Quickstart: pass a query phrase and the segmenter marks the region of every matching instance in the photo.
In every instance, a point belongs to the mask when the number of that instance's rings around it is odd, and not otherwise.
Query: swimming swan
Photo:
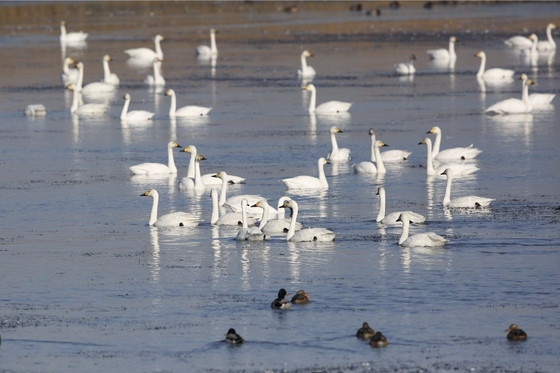
[[[177,169],[174,161],[173,150],[175,148],[182,148],[178,143],[172,141],[167,144],[168,165],[160,163],[147,162],[131,166],[129,168],[132,173],[138,175],[150,175],[177,174]]]
[[[552,30],[559,27],[553,23],[549,23],[546,28],[547,40],[539,41],[537,45],[537,50],[540,52],[545,52],[552,51],[556,49],[556,44],[552,36]],[[518,36],[512,36],[503,42],[510,47],[514,48],[523,49],[527,49],[531,48],[533,41],[525,36],[516,35]]]
[[[81,44],[85,43],[89,33],[84,33],[83,31],[75,32],[67,32],[65,25],[65,21],[61,21],[60,26],[60,43],[64,45]]]
[[[151,121],[155,113],[143,110],[138,110],[128,111],[131,98],[127,92],[123,97],[125,103],[121,112],[120,120],[127,122],[144,122]]]
[[[25,115],[29,117],[45,117],[47,113],[47,111],[46,107],[42,104],[31,104],[26,107],[25,111]]]
[[[109,64],[109,62],[113,60],[111,56],[109,55],[104,55],[102,62],[103,62],[104,77],[103,80],[104,83],[111,84],[115,86],[117,86],[120,84],[120,80],[116,74],[111,72]]]
[[[179,117],[193,117],[205,116],[210,112],[212,108],[200,106],[191,105],[182,107],[176,110],[176,95],[174,89],[168,89],[164,94],[171,97],[171,103],[169,113],[170,118]]]
[[[212,205],[211,224],[214,225],[237,226],[242,225],[242,214],[239,212],[228,212],[220,216],[220,209],[218,197],[218,192],[216,189],[212,189],[211,192]],[[254,225],[256,220],[253,217],[249,216],[247,218],[248,225]]]
[[[301,66],[297,71],[297,75],[299,79],[312,79],[315,77],[316,73],[315,69],[311,66],[307,64],[307,57],[313,57],[312,53],[306,50],[304,50],[301,54],[300,58],[301,62]]]
[[[183,177],[180,181],[179,185],[179,189],[184,190],[196,190],[200,191],[205,189],[206,187],[202,180],[200,172],[200,161],[207,159],[201,154],[197,154],[195,158],[195,177],[193,178],[187,177]],[[185,152],[184,148],[183,150],[179,152]]]
[[[253,205],[258,201],[265,198],[259,195],[249,195],[247,194],[234,196],[227,199],[227,190],[229,182],[227,173],[224,170],[215,174],[214,177],[222,180],[222,186],[220,191],[219,200],[219,205],[229,208],[232,212],[241,212],[240,204],[243,199],[247,199],[249,205]],[[247,212],[252,216],[257,215],[261,215],[261,208],[254,208],[250,207]],[[276,210],[270,207],[270,214],[276,214]]]
[[[416,60],[416,58],[415,54],[412,54],[408,63],[399,63],[395,65],[394,64],[394,69],[397,74],[400,75],[413,75],[416,71],[414,66],[412,62]]]
[[[146,77],[144,82],[151,87],[161,87],[165,86],[166,82],[162,74],[161,66],[162,64],[162,59],[156,58],[153,61],[153,75],[149,75]]]
[[[411,211],[401,211],[395,212],[385,215],[386,205],[386,194],[384,186],[380,186],[377,191],[377,195],[379,195],[379,211],[376,220],[376,222],[387,225],[395,225],[402,224],[402,222],[397,220],[402,213],[406,213],[412,223],[421,223],[425,222],[426,218],[422,215]]]
[[[290,223],[290,219],[279,218],[269,220],[269,214],[270,206],[267,201],[263,199],[252,205],[252,207],[259,207],[263,209],[261,220],[260,218],[259,227],[265,235],[270,236],[276,234],[283,234],[287,232],[289,228]],[[296,221],[296,231],[301,229],[302,224]],[[279,204],[279,209],[281,206]]]
[[[534,109],[542,109],[549,108],[552,101],[555,98],[556,94],[534,93],[529,94],[528,98],[531,103]],[[529,77],[525,74],[521,74],[520,79],[525,82]],[[528,90],[522,89],[522,100],[523,98],[523,94],[528,94]]]
[[[210,31],[210,48],[206,45],[201,45],[196,48],[195,51],[197,58],[201,60],[208,60],[217,57],[218,53],[216,42],[216,35],[217,31],[213,27]]]
[[[350,160],[350,155],[351,151],[347,148],[339,148],[337,143],[336,136],[337,133],[342,133],[343,131],[339,128],[335,126],[331,126],[329,131],[332,149],[330,153],[328,154],[327,159],[330,161],[346,161]]]
[[[485,207],[489,206],[494,199],[482,197],[474,196],[466,196],[457,198],[450,200],[452,179],[454,173],[452,169],[448,168],[441,174],[447,176],[446,188],[443,200],[443,207],[454,208],[472,208]]]
[[[477,166],[469,164],[457,163],[449,163],[441,165],[436,170],[433,165],[432,146],[431,139],[425,138],[419,142],[418,145],[425,144],[427,149],[426,170],[428,177],[432,176],[439,175],[447,168],[452,168],[456,175],[466,176],[475,172],[479,169]]]
[[[431,60],[448,61],[452,61],[456,60],[456,56],[455,49],[454,45],[457,40],[453,35],[449,40],[449,45],[448,49],[440,48],[441,49],[428,50],[427,53]]]
[[[329,101],[316,106],[316,87],[312,84],[307,84],[303,89],[311,92],[311,96],[309,104],[308,113],[327,114],[334,114],[344,112],[348,112],[353,103],[338,101]]]
[[[303,175],[290,178],[286,178],[281,180],[286,186],[290,190],[308,190],[310,189],[327,190],[329,187],[325,174],[324,169],[324,165],[331,163],[326,159],[322,157],[317,160],[318,173],[318,177]]]
[[[198,152],[196,146],[192,145],[189,145],[182,151],[191,154],[191,156],[187,170],[187,177],[194,179],[195,178],[196,168],[195,160]],[[201,176],[201,179],[205,186],[218,186],[222,185],[222,180],[215,177],[216,173],[208,173]],[[240,184],[245,183],[245,178],[238,176],[226,174],[227,176],[227,180],[229,184]]]
[[[262,241],[265,239],[265,235],[260,229],[260,228],[255,226],[249,227],[247,218],[248,220],[247,212],[248,202],[246,198],[241,199],[240,207],[242,216],[242,226],[237,235],[236,240],[239,241]]]
[[[150,216],[149,223],[150,226],[154,226],[159,228],[176,227],[194,227],[198,226],[200,221],[195,215],[185,212],[175,212],[163,215],[158,218],[157,213],[158,210],[159,196],[158,192],[154,189],[151,189],[140,196],[149,196],[153,198],[153,203]]]
[[[433,232],[420,233],[409,236],[410,222],[410,217],[407,213],[402,213],[397,220],[403,222],[403,230],[398,242],[400,246],[407,247],[440,247],[446,244],[448,240],[441,236]]]
[[[407,160],[411,153],[410,151],[396,149],[386,150],[387,151],[380,152],[382,161],[385,162],[394,162]],[[371,141],[371,149],[370,153],[371,161],[374,162],[376,161],[376,156],[374,150],[374,144],[376,140],[376,134],[374,129],[370,128],[368,133],[369,133]]]
[[[144,47],[138,48],[128,49],[124,51],[131,59],[145,60],[147,62],[153,62],[157,58],[163,60],[164,56],[161,47],[160,43],[164,40],[163,36],[158,34],[154,37],[155,51],[151,49]]]
[[[73,98],[71,107],[70,112],[79,116],[98,116],[105,115],[109,110],[108,105],[104,104],[91,103],[79,105],[81,101],[82,103],[81,94],[77,88],[71,84],[65,87],[73,92]]]
[[[530,100],[529,101],[528,87],[535,83],[530,79],[525,79],[524,81],[521,76],[519,80],[523,80],[522,87],[522,99],[512,98],[504,100],[498,102],[486,109],[486,114],[496,115],[519,114],[523,114],[532,112],[533,106]]]
[[[78,84],[79,78],[79,73],[78,69],[74,67],[76,63],[75,60],[67,56],[64,60],[62,68],[61,78],[64,88],[71,84],[75,86]]]
[[[287,234],[287,240],[293,242],[315,242],[313,241],[324,242],[333,241],[335,238],[335,233],[325,228],[308,228],[296,231],[296,225],[299,208],[297,202],[289,198],[286,198],[281,208],[290,208],[292,211],[292,215],[289,228]]]
[[[482,151],[478,149],[473,147],[473,144],[467,147],[458,147],[446,149],[440,151],[440,149],[442,134],[441,128],[437,126],[433,126],[427,133],[431,133],[436,135],[434,145],[432,151],[432,159],[437,160],[458,160],[473,159],[477,157]]]
[[[377,160],[374,165],[374,160],[370,161],[363,161],[353,165],[354,173],[359,174],[376,174],[374,173],[382,174],[386,174],[386,169],[384,165],[384,161],[380,153],[380,147],[389,146],[383,142],[379,140],[375,140],[372,144],[372,151],[374,155],[373,159]]]
[[[103,82],[93,82],[83,86],[84,69],[84,65],[81,61],[76,64],[79,73],[78,82],[76,86],[81,93],[86,96],[104,95],[112,94],[116,91],[117,87],[115,85]]]
[[[478,57],[482,60],[481,61],[479,69],[476,75],[477,78],[487,80],[511,80],[515,72],[510,69],[497,68],[493,68],[485,70],[486,60],[486,55],[484,51],[479,51],[473,56]]]

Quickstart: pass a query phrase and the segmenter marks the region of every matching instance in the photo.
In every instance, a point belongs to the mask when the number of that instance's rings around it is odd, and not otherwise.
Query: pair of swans
[[[128,49],[124,51],[129,57],[131,59],[135,60],[135,62],[142,63],[151,64],[156,58],[162,60],[164,57],[163,52],[161,46],[161,42],[165,38],[159,34],[154,37],[155,50],[150,49],[145,47]]]
[[[466,196],[453,199],[450,198],[451,194],[451,187],[454,171],[450,168],[446,168],[442,174],[447,176],[446,188],[443,200],[443,208],[474,208],[485,207],[489,206],[494,199],[484,197],[474,196]]]
[[[308,110],[310,114],[316,113],[317,114],[332,114],[343,113],[348,112],[352,105],[352,103],[345,102],[341,101],[331,101],[325,102],[317,106],[316,101],[316,87],[312,84],[308,84],[302,89],[311,92]]]
[[[248,222],[248,214],[247,209],[249,205],[247,198],[243,198],[240,203],[240,206],[242,218],[242,226],[238,232],[236,239],[238,241],[263,241],[266,237],[259,227],[255,226],[249,227]]]
[[[297,71],[297,75],[299,79],[306,80],[311,80],[315,77],[316,73],[315,69],[311,66],[307,64],[307,58],[309,57],[313,57],[312,53],[306,50],[304,50],[301,54],[300,56],[301,66]]]
[[[416,58],[415,54],[412,54],[408,63],[399,63],[395,65],[394,64],[394,69],[397,74],[400,75],[404,76],[409,75],[413,75],[416,71],[415,67],[414,67],[413,63],[416,59]]]
[[[177,106],[176,99],[176,95],[174,89],[168,89],[164,94],[171,97],[171,103],[169,113],[170,118],[183,117],[198,117],[207,115],[213,108],[200,106],[192,105],[184,106],[178,109],[175,107]]]
[[[296,231],[296,226],[299,209],[298,203],[290,198],[285,198],[284,202],[279,208],[288,208],[292,210],[292,215],[286,238],[289,242],[327,242],[335,240],[335,233],[325,228],[307,228]]]
[[[332,149],[330,153],[328,154],[327,158],[329,161],[344,162],[350,160],[350,155],[351,151],[347,148],[339,148],[336,138],[336,134],[344,132],[336,126],[331,126],[329,130]]]
[[[88,34],[82,31],[74,32],[67,32],[65,25],[65,21],[61,21],[60,26],[60,43],[65,46],[80,45],[85,44]]]
[[[133,174],[138,175],[162,175],[177,174],[177,169],[174,161],[173,150],[175,148],[182,148],[177,142],[172,141],[167,144],[167,149],[168,161],[167,165],[161,163],[147,162],[131,166],[129,169]]]
[[[218,56],[218,51],[216,43],[216,36],[217,30],[213,28],[210,31],[210,46],[205,45],[201,45],[196,48],[195,52],[197,59],[202,60],[209,60]]]
[[[149,75],[146,77],[144,81],[148,86],[153,87],[161,87],[165,86],[166,82],[163,76],[161,67],[162,63],[163,60],[159,58],[155,58],[153,61],[153,75]]]
[[[439,49],[428,50],[427,53],[431,60],[435,60],[439,62],[450,62],[456,60],[455,43],[457,40],[455,36],[451,36],[449,40],[449,44],[448,49],[441,48]]]
[[[200,172],[200,165],[196,163],[198,151],[197,147],[194,145],[190,145],[184,148],[183,152],[192,154],[191,156],[187,170],[187,174],[186,178],[195,179],[197,170]],[[217,174],[213,173],[206,173],[208,174],[201,175],[200,179],[205,186],[221,186],[223,181],[219,178],[213,177]],[[245,178],[238,176],[226,174],[227,182],[229,184],[240,184],[245,183]]]
[[[81,104],[82,100],[81,93],[78,88],[71,84],[65,87],[73,92],[73,98],[71,108],[70,110],[71,114],[80,116],[89,117],[102,116],[106,114],[109,110],[108,104],[94,103]]]
[[[131,95],[127,93],[122,97],[125,101],[124,105],[122,109],[120,117],[121,121],[129,123],[145,123],[150,122],[153,118],[156,113],[144,110],[138,110],[128,111],[131,99]]]
[[[456,175],[464,176],[469,175],[477,171],[479,168],[475,165],[459,163],[447,163],[438,167],[437,170],[434,166],[434,162],[432,152],[432,144],[431,139],[425,138],[418,143],[418,145],[425,144],[427,149],[426,172],[428,177],[439,175],[447,168],[452,168]]]
[[[185,212],[175,212],[163,215],[158,217],[159,194],[156,189],[151,189],[140,195],[152,197],[153,201],[151,212],[148,225],[160,228],[187,227],[195,227],[199,225],[200,219],[196,215]]]
[[[384,162],[380,152],[380,147],[384,147],[388,145],[381,141],[372,139],[372,151],[371,161],[363,161],[353,165],[354,173],[359,174],[386,174],[386,169],[383,162]],[[370,137],[372,132],[370,128]]]
[[[496,81],[494,80],[512,80],[514,74],[515,74],[514,70],[509,69],[497,68],[485,69],[486,63],[486,55],[484,51],[479,51],[473,56],[481,58],[480,66],[476,76],[479,79]]]
[[[380,186],[378,189],[377,194],[379,197],[379,209],[378,214],[376,218],[376,222],[386,225],[395,225],[402,224],[402,222],[398,220],[399,216],[403,213],[406,213],[408,216],[410,221],[417,224],[424,223],[426,219],[423,215],[410,211],[401,211],[395,212],[385,215],[386,211],[386,192],[384,187]]]
[[[525,74],[525,80],[522,73],[520,80],[522,80],[522,99],[512,98],[500,101],[492,105],[484,111],[488,114],[495,115],[520,114],[525,114],[533,112],[533,104],[529,98],[529,94],[528,92],[529,86],[535,84],[532,80],[527,78]]]
[[[427,232],[415,234],[409,236],[409,232],[411,219],[410,215],[405,212],[400,214],[397,220],[398,222],[402,222],[403,226],[401,235],[399,239],[398,244],[403,247],[442,247],[449,241],[441,236],[433,232]]]
[[[473,159],[477,157],[482,151],[478,149],[473,147],[473,144],[467,147],[456,147],[443,150],[440,151],[442,132],[441,128],[437,126],[433,126],[427,133],[435,134],[436,135],[432,151],[432,159],[441,161],[446,160],[459,160]]]
[[[292,219],[286,219],[284,213],[285,209],[281,208],[284,202],[288,197],[284,196],[278,200],[277,218],[269,220],[269,216],[270,206],[265,199],[259,201],[251,207],[259,207],[263,210],[260,222],[259,223],[259,227],[264,234],[268,236],[287,233]],[[301,230],[302,224],[296,221],[295,230],[297,231]]]
[[[302,175],[290,178],[287,178],[280,180],[284,183],[288,190],[328,190],[329,186],[325,174],[324,169],[324,165],[331,162],[323,157],[320,157],[317,162],[318,173],[318,177],[311,176],[307,175]]]
[[[538,52],[548,52],[556,50],[556,44],[552,36],[552,30],[559,28],[555,23],[549,23],[546,28],[546,32],[547,40],[543,40],[538,42],[537,47]],[[504,41],[505,44],[512,48],[525,49],[531,48],[533,44],[533,40],[529,39],[530,38],[523,36],[517,35],[511,37]]]
[[[191,156],[195,159],[195,174],[194,178],[187,177],[183,177],[180,181],[179,185],[179,189],[184,190],[189,190],[202,191],[206,189],[206,186],[202,180],[200,169],[200,162],[207,159],[201,154],[196,154],[195,156]],[[181,152],[188,152],[187,148],[184,148]]]
[[[395,162],[407,160],[411,154],[409,151],[396,149],[380,152],[382,162]],[[375,151],[374,145],[376,141],[376,134],[374,129],[370,128],[368,131],[369,137],[370,135],[371,145],[370,154],[371,162],[376,162],[377,158]]]

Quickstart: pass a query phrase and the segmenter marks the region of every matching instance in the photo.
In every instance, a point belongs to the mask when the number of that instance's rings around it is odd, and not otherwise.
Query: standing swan
[[[120,80],[116,74],[111,72],[109,64],[110,61],[112,61],[112,57],[109,55],[104,55],[103,60],[103,65],[104,75],[103,82],[109,84],[113,84],[111,85],[117,86],[120,84]]]
[[[489,206],[494,199],[482,197],[474,196],[466,196],[457,198],[452,200],[450,199],[451,191],[452,178],[454,173],[452,169],[448,168],[441,174],[447,176],[446,188],[443,200],[443,207],[454,208],[472,208],[485,207]]]
[[[350,155],[351,151],[347,148],[339,148],[337,142],[336,137],[336,133],[342,133],[343,131],[339,128],[335,126],[331,126],[329,131],[330,135],[332,149],[330,153],[328,154],[327,159],[330,161],[346,161],[350,160]]]
[[[394,68],[395,72],[399,75],[413,75],[416,71],[414,66],[412,62],[416,60],[416,58],[415,54],[412,54],[408,63],[399,63],[394,66]]]
[[[441,49],[428,50],[427,53],[431,60],[446,61],[456,61],[456,56],[455,49],[454,45],[457,40],[453,35],[449,40],[449,45],[448,49],[440,48]]]
[[[284,202],[281,208],[290,208],[292,211],[292,215],[289,228],[287,234],[287,240],[293,242],[311,242],[315,241],[324,242],[333,241],[335,238],[335,233],[325,228],[306,228],[296,232],[296,224],[298,213],[298,203],[288,197]]]
[[[380,186],[377,191],[377,195],[379,195],[379,211],[376,220],[376,222],[387,225],[393,225],[402,224],[401,221],[398,221],[399,216],[403,213],[406,213],[412,223],[421,223],[425,222],[426,218],[422,215],[411,211],[401,211],[395,212],[385,215],[386,203],[386,195],[384,187]]]
[[[185,212],[175,212],[171,213],[158,217],[157,215],[159,199],[159,194],[154,188],[140,195],[141,196],[148,196],[153,198],[153,203],[150,216],[149,223],[150,226],[154,226],[159,228],[182,227],[195,227],[199,225],[199,219],[195,215]]]
[[[304,50],[301,54],[300,58],[301,62],[301,67],[297,70],[297,74],[299,79],[304,79],[311,80],[315,77],[316,73],[314,68],[312,66],[308,65],[307,64],[307,57],[313,57],[312,53],[306,50]]]
[[[141,60],[147,62],[153,62],[157,58],[163,60],[164,56],[161,47],[160,43],[164,40],[163,36],[158,34],[154,37],[155,51],[151,49],[144,47],[138,48],[128,49],[124,51],[131,59]]]
[[[402,213],[397,220],[403,222],[403,230],[398,242],[400,246],[407,247],[440,247],[445,245],[449,241],[441,236],[433,232],[420,233],[409,236],[410,222],[410,217],[407,213]]]
[[[456,175],[466,176],[475,172],[479,169],[477,166],[468,164],[458,163],[450,163],[439,166],[436,171],[433,164],[432,145],[430,138],[425,138],[418,143],[418,145],[426,144],[427,150],[426,171],[428,177],[432,176],[439,175],[447,168],[452,168]]]
[[[169,113],[170,118],[181,117],[194,117],[205,116],[210,112],[212,108],[200,106],[191,105],[182,107],[176,110],[176,95],[174,89],[168,89],[164,94],[171,97],[171,103]]]
[[[236,240],[239,241],[263,241],[265,238],[265,236],[259,227],[254,226],[250,227],[248,225],[248,220],[247,212],[248,202],[245,197],[241,202],[242,226],[237,235]]]
[[[482,151],[478,149],[473,147],[473,144],[467,147],[459,147],[451,148],[440,151],[440,149],[442,134],[441,128],[437,126],[433,126],[427,133],[431,133],[436,135],[434,145],[432,151],[432,159],[437,160],[458,160],[473,159],[477,157]]]
[[[211,27],[210,32],[210,48],[206,45],[202,45],[198,46],[195,50],[196,55],[198,60],[208,60],[212,58],[216,58],[218,55],[218,51],[216,43],[216,36],[217,30]]]
[[[512,98],[504,100],[498,102],[486,109],[486,114],[496,115],[519,114],[524,114],[532,112],[533,106],[529,98],[528,89],[529,86],[535,84],[531,79],[527,79],[523,80],[521,76],[519,80],[522,80],[522,99]]]
[[[128,122],[144,122],[151,121],[155,113],[143,110],[139,110],[129,111],[128,110],[130,103],[131,97],[127,92],[123,97],[125,103],[121,112],[121,116],[120,117],[121,121]]]
[[[515,73],[512,69],[493,68],[485,70],[486,60],[486,55],[484,51],[479,51],[473,56],[481,58],[480,66],[476,76],[478,79],[491,80],[511,80]]]
[[[389,146],[383,142],[379,140],[375,140],[372,144],[372,153],[375,155],[372,157],[372,161],[363,161],[353,165],[354,173],[359,174],[374,174],[376,173],[381,174],[385,174],[386,170],[383,159],[380,153],[380,147]],[[376,160],[379,160],[375,162],[377,164],[372,163]]]
[[[348,112],[353,103],[338,101],[329,101],[316,106],[316,87],[312,84],[307,84],[303,89],[311,92],[311,96],[309,104],[308,113],[327,114],[334,114],[344,112]]]
[[[290,190],[327,190],[329,187],[325,174],[324,169],[324,165],[330,163],[327,159],[322,157],[317,160],[318,173],[318,177],[315,177],[306,175],[302,175],[290,178],[286,178],[281,180],[286,186]]]
[[[156,175],[173,174],[177,174],[177,169],[174,161],[173,150],[175,148],[182,148],[178,143],[172,141],[167,144],[168,165],[157,163],[147,162],[131,166],[129,168],[132,173],[138,175]]]

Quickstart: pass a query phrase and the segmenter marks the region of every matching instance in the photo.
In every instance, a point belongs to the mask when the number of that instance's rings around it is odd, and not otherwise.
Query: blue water
[[[119,371],[396,371],[555,372],[558,365],[560,245],[560,161],[556,147],[560,133],[557,97],[551,109],[522,116],[496,118],[483,115],[484,109],[499,100],[520,95],[520,81],[481,90],[474,76],[479,60],[472,55],[482,48],[489,57],[488,64],[527,73],[536,83],[531,92],[559,93],[558,55],[539,59],[537,66],[527,65],[501,43],[504,38],[523,31],[512,24],[503,32],[500,13],[526,21],[539,17],[540,28],[533,30],[542,38],[549,14],[560,15],[559,6],[539,4],[539,11],[525,4],[479,5],[436,8],[431,14],[419,7],[384,13],[386,20],[488,17],[487,30],[457,29],[457,62],[454,73],[431,66],[424,50],[446,46],[449,33],[424,32],[406,24],[383,40],[378,34],[353,33],[351,25],[369,22],[374,30],[376,19],[338,9],[304,9],[293,15],[249,4],[188,11],[189,3],[167,4],[149,13],[140,4],[101,3],[90,5],[53,4],[55,12],[33,23],[26,14],[43,9],[40,5],[12,5],[17,11],[2,32],[0,123],[2,191],[0,238],[0,372]],[[131,177],[128,166],[147,161],[166,162],[166,143],[173,139],[183,146],[194,144],[207,159],[201,164],[202,173],[222,171],[248,178],[246,184],[231,186],[229,194],[262,194],[273,204],[287,192],[279,179],[304,174],[316,175],[316,159],[330,152],[329,127],[334,124],[343,129],[337,143],[352,150],[351,162],[324,166],[330,186],[326,193],[288,194],[300,204],[299,220],[309,227],[327,227],[338,234],[333,243],[288,243],[281,235],[261,243],[236,243],[237,228],[212,227],[210,194],[178,190],[178,180],[186,174],[189,154],[174,152],[179,176],[161,179]],[[69,113],[72,95],[59,82],[61,55],[57,23],[65,16],[69,30],[90,31],[86,49],[65,51],[85,64],[85,83],[100,79],[102,54],[113,55],[112,69],[122,80],[107,116],[100,119],[74,118]],[[475,194],[496,199],[488,210],[450,211],[441,208],[446,179],[425,177],[426,148],[417,144],[435,124],[443,129],[442,148],[473,144],[484,152],[473,162],[481,169],[473,175],[453,181],[453,196]],[[138,71],[126,65],[125,48],[149,46],[155,33],[163,33],[165,88],[176,89],[179,105],[194,104],[214,107],[207,119],[171,122],[167,116],[169,98],[142,83],[149,70]],[[412,227],[412,233],[434,231],[450,240],[444,249],[400,248],[397,243],[402,228],[375,224],[378,207],[376,192],[379,185],[386,186],[388,212],[409,209],[428,216],[427,224]],[[307,97],[295,75],[304,47],[315,53],[308,61],[317,71],[318,103],[334,99],[352,102],[351,114],[334,119],[307,115]],[[409,160],[387,166],[385,177],[354,176],[351,163],[369,159],[369,127],[391,148],[413,151]],[[152,187],[160,192],[159,214],[184,210],[199,214],[204,221],[195,229],[158,229],[147,226],[152,199],[139,196]],[[194,58],[194,46],[207,42],[210,22],[218,29],[219,56],[214,70]],[[140,126],[122,125],[119,116],[126,92],[132,95],[132,108],[157,112],[152,125]],[[311,295],[310,304],[278,312],[268,306],[282,286],[293,294],[301,288]],[[353,336],[364,320],[386,335],[390,345],[377,350]],[[392,74],[392,64],[406,61],[412,52],[418,57],[414,80],[400,79]],[[530,334],[527,343],[509,343],[502,331],[515,322]],[[27,104],[42,103],[49,109],[46,118],[27,118],[22,114]],[[221,341],[231,326],[248,342],[233,347]],[[337,34],[315,32],[330,23],[346,31]]]

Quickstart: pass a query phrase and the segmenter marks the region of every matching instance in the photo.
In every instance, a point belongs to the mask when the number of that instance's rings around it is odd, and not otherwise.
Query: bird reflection
[[[152,278],[152,281],[159,282],[159,275],[161,267],[160,264],[160,249],[158,228],[151,225],[150,230],[150,240],[152,247],[152,253],[150,265],[150,270]]]

